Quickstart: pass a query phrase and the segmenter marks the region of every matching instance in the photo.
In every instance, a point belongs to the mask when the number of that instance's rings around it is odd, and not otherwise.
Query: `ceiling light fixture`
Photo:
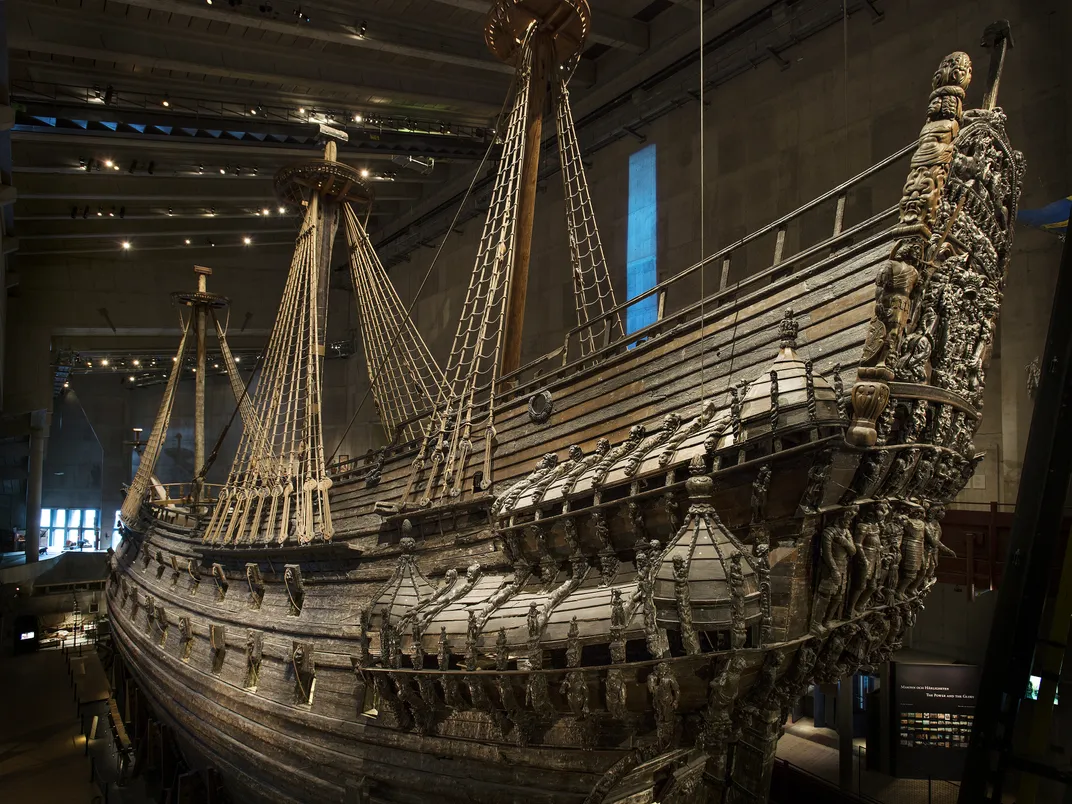
[[[130,241],[123,241],[121,245],[124,250],[128,250],[132,247]]]
[[[286,208],[282,206],[281,205],[278,209],[278,213],[282,215],[287,213],[286,212]]]
[[[251,237],[248,236],[244,236],[246,237],[243,237],[243,241],[244,245],[249,245],[253,242],[252,241]]]
[[[355,113],[353,117],[353,121],[356,123],[361,123],[363,122],[363,118],[361,114],[359,113]]]
[[[138,359],[134,359],[132,362],[135,367],[140,366],[140,360]]]
[[[268,216],[270,215],[270,211],[268,208],[264,208],[261,212],[264,216]]]
[[[114,167],[113,166],[113,160],[109,159],[105,159],[104,162],[105,167],[110,168]]]
[[[360,174],[362,178],[367,178],[370,176],[370,172],[367,168],[363,168],[362,170],[361,168]]]
[[[109,364],[109,360],[106,358],[100,361],[102,366],[107,367]]]
[[[133,376],[129,376],[128,379],[128,381],[133,383],[135,381],[135,377]]]
[[[185,245],[189,245],[191,244],[191,240],[188,238],[186,239],[185,240]]]

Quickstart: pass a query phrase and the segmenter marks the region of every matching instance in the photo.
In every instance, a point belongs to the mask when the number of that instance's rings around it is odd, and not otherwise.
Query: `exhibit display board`
[[[894,746],[893,757],[893,772],[897,777],[960,780],[970,737],[979,680],[979,668],[972,665],[943,665],[895,663],[891,667],[893,675]]]

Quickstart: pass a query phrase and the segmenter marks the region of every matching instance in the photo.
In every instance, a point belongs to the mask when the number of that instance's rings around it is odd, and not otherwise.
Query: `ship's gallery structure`
[[[725,282],[733,245],[678,267],[644,295],[659,299],[656,322],[627,333],[626,310],[602,245],[570,102],[570,85],[595,14],[584,0],[499,0],[490,7],[484,33],[489,50],[514,71],[484,223],[449,356],[438,365],[380,261],[366,228],[375,194],[357,170],[337,159],[336,144],[276,175],[276,193],[303,215],[283,293],[261,360],[248,382],[228,363],[241,440],[223,486],[212,486],[201,470],[180,493],[154,494],[153,472],[179,383],[171,380],[122,510],[122,541],[113,555],[108,595],[119,652],[137,683],[194,761],[218,769],[235,801],[656,802],[766,802],[776,747],[790,707],[812,683],[832,682],[890,659],[935,583],[945,509],[981,461],[974,441],[1009,261],[1024,161],[1009,141],[996,94],[1006,39],[993,38],[983,104],[965,107],[974,64],[965,51],[941,59],[920,102],[918,140],[777,222],[768,266],[736,283]],[[324,436],[322,381],[330,272],[342,260],[350,266],[373,402],[388,443],[366,462],[337,471]],[[572,286],[577,323],[554,354],[521,364],[526,298],[546,108],[555,130],[570,257],[560,268]],[[903,176],[902,194],[879,200],[870,218],[846,223],[844,198],[854,185],[881,172]],[[201,275],[199,292],[181,297],[189,307],[177,361],[195,340],[200,355],[214,304]],[[787,243],[786,222],[832,199],[838,209],[822,240]]]

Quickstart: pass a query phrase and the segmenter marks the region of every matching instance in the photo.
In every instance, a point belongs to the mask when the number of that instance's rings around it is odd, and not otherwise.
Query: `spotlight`
[[[129,376],[128,379],[128,381],[132,383],[135,381],[135,377],[133,376]]]
[[[167,213],[169,217],[172,216],[173,216],[173,208],[169,207]]]
[[[304,115],[306,110],[305,109],[304,107],[299,107],[299,114]]]
[[[269,216],[270,215],[270,211],[268,208],[264,208],[261,212],[261,214],[265,216]]]
[[[64,388],[66,389],[70,387],[70,386],[69,382],[64,382],[63,387]]]
[[[370,172],[367,168],[363,168],[360,172],[361,177],[363,178],[367,178],[370,176]]]
[[[361,114],[359,113],[355,113],[353,117],[353,121],[356,123],[361,123],[363,122],[363,118]]]
[[[281,205],[278,209],[278,213],[282,215],[287,213],[286,212],[286,208],[282,206]]]
[[[123,241],[121,245],[124,250],[128,250],[132,247],[130,241]]]
[[[87,367],[92,367],[92,363],[89,361],[86,362]]]
[[[203,164],[199,164],[198,171],[199,175],[204,173],[204,166]]]
[[[249,245],[252,243],[252,239],[248,236],[244,236],[246,237],[243,237],[243,241],[244,245]]]
[[[109,360],[106,358],[100,361],[102,366],[107,367],[109,364]]]
[[[102,208],[98,207],[97,215],[98,217],[102,217],[103,215]]]
[[[226,171],[226,167],[222,167],[218,170],[221,175],[225,175]]]
[[[113,164],[113,169],[117,171],[121,169],[120,168],[118,164]]]
[[[189,245],[191,244],[191,240],[188,238],[186,239],[185,240],[185,245]]]
[[[367,32],[367,21],[362,20],[357,27],[358,27],[359,36],[363,38]]]
[[[236,365],[238,362],[239,364],[241,359],[240,356],[235,356],[235,358],[234,358]]]
[[[258,173],[258,169],[257,167],[253,167],[252,169],[251,167],[251,174],[255,177]]]
[[[220,366],[216,363],[214,363],[213,366],[214,369],[218,369],[219,367]]]
[[[115,217],[115,208],[113,205],[113,207],[108,214],[109,217]]]
[[[215,245],[214,241],[210,240],[208,242],[210,246],[211,247],[215,247]]]
[[[114,167],[113,166],[113,160],[109,159],[105,159],[104,162],[105,167],[110,168]]]
[[[167,95],[165,95],[161,102],[164,107],[170,107],[170,103]]]
[[[239,178],[241,174],[241,170],[240,166],[236,166],[234,170],[234,175]]]
[[[256,115],[257,113],[257,108],[253,107],[255,108],[250,108],[249,113],[252,115]]]
[[[172,357],[173,364],[175,362],[177,362],[177,358],[176,357]]]
[[[138,359],[134,359],[132,362],[135,367],[140,366],[140,360]]]

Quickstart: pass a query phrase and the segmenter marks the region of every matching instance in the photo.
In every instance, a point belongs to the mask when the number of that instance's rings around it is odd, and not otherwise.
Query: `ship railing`
[[[497,393],[498,402],[526,396],[556,380],[575,374],[705,316],[745,297],[774,292],[784,279],[856,247],[881,240],[898,218],[897,204],[870,215],[871,198],[899,198],[907,170],[907,159],[917,146],[915,141],[789,213],[739,239],[637,295],[568,330],[561,347],[500,378]],[[656,322],[610,342],[612,316],[624,316],[629,308],[650,297],[657,297]],[[582,352],[589,333],[603,333],[603,341],[594,351]],[[732,280],[754,264],[764,265],[763,270]],[[848,220],[865,215],[852,225]]]

